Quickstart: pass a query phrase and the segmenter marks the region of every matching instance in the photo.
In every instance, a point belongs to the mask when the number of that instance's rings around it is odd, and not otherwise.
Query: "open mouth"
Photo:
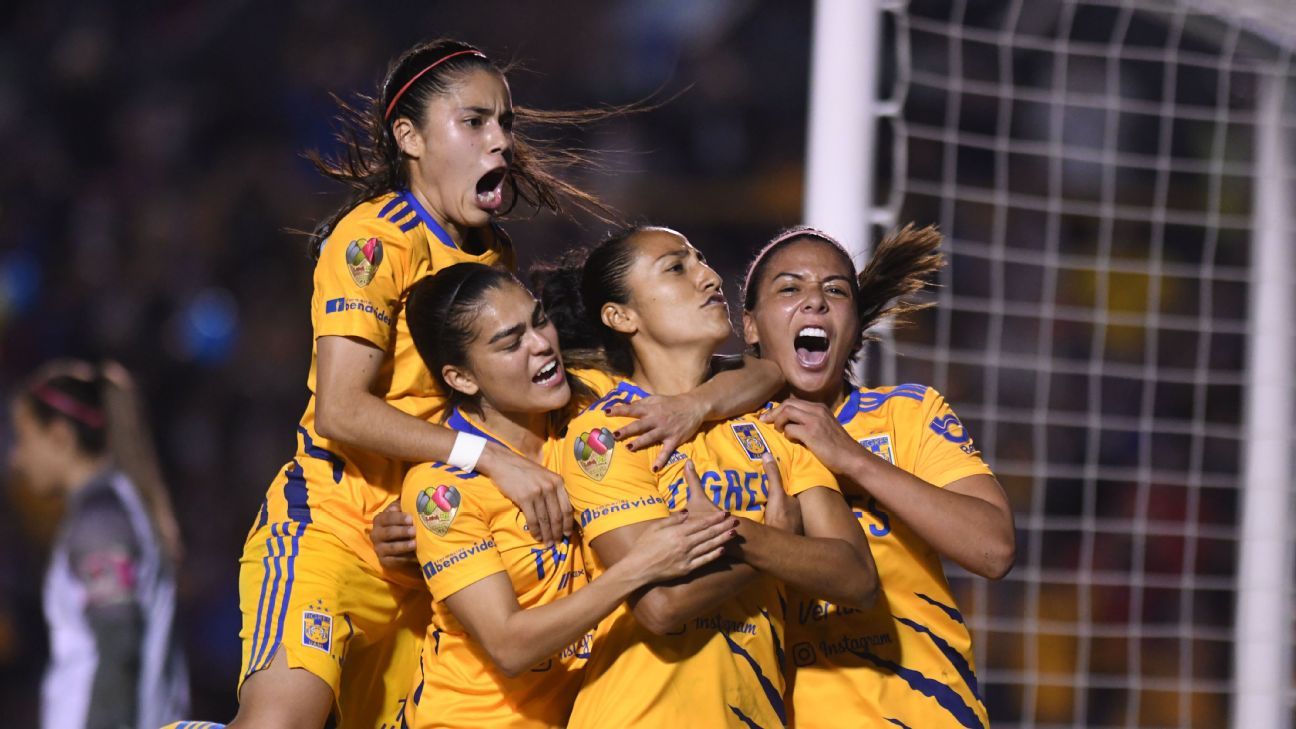
[[[481,209],[491,212],[496,210],[502,205],[503,199],[502,189],[508,167],[498,167],[488,172],[479,179],[476,185],[476,203]]]
[[[703,306],[708,307],[714,305],[726,306],[727,304],[725,297],[720,293],[716,293],[709,297]]]
[[[554,359],[539,370],[532,378],[533,383],[544,386],[550,386],[555,384],[561,380],[561,374],[558,360]]]
[[[823,328],[807,326],[801,329],[794,339],[794,346],[799,364],[808,369],[820,369],[826,364],[830,342],[827,332]]]

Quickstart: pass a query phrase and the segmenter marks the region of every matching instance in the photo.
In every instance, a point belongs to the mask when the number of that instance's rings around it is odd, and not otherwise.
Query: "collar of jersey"
[[[488,431],[481,425],[462,412],[456,406],[451,412],[445,423],[447,427],[453,430],[479,436],[507,448],[514,453],[524,458],[529,458],[511,444]]]
[[[445,230],[421,204],[415,195],[408,189],[402,191],[401,195],[404,201],[414,209],[418,217],[440,242],[447,247],[458,250],[451,237]]]
[[[860,388],[854,388],[840,408],[837,414],[837,421],[842,425],[848,424],[858,413],[860,409],[860,401],[862,392]]]

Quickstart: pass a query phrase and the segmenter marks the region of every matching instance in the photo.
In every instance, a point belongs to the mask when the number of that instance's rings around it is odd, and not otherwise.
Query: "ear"
[[[444,365],[441,373],[448,386],[456,391],[468,396],[474,396],[480,391],[480,387],[471,373],[467,369],[452,365]]]
[[[744,310],[742,326],[744,340],[747,345],[752,347],[756,347],[760,344],[758,331],[755,320],[751,313]]]
[[[417,159],[421,157],[424,152],[424,140],[416,125],[408,117],[398,117],[392,125],[392,133],[398,147],[403,153],[412,158]]]
[[[637,317],[632,309],[623,304],[609,302],[604,304],[600,312],[602,322],[614,331],[627,335],[632,335],[638,332]]]

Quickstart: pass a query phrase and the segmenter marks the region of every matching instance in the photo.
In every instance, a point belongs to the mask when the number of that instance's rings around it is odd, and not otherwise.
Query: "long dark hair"
[[[88,456],[111,456],[115,466],[127,476],[141,497],[166,559],[175,565],[183,554],[180,532],[135,385],[128,372],[116,362],[106,362],[98,366],[75,360],[60,360],[48,364],[35,374],[18,395],[29,407],[37,421],[46,426],[57,419],[66,422],[73,431],[77,448]]]
[[[467,349],[473,338],[473,323],[483,300],[488,293],[510,282],[523,285],[507,270],[477,263],[457,263],[416,282],[410,289],[406,310],[412,339],[420,356],[453,406],[469,405],[475,409],[478,399],[451,388],[445,380],[441,370],[447,365],[463,367],[466,363]]]
[[[902,324],[904,315],[933,306],[931,302],[913,302],[904,299],[928,285],[932,276],[945,265],[945,259],[938,250],[943,237],[933,225],[916,230],[912,222],[899,230],[890,232],[875,248],[868,263],[850,282],[859,326],[850,350],[852,360],[865,342],[875,338],[868,332],[882,320],[892,320]],[[744,311],[751,312],[758,305],[760,287],[764,280],[769,263],[776,253],[798,242],[809,240],[824,244],[840,258],[846,270],[854,271],[854,265],[849,254],[837,240],[823,231],[807,227],[796,227],[782,231],[759,251],[748,267],[743,288]]]
[[[336,138],[344,148],[338,155],[326,156],[313,149],[305,155],[324,176],[347,185],[352,190],[346,202],[317,226],[310,236],[309,247],[311,258],[318,258],[321,246],[341,218],[358,204],[409,185],[406,158],[392,134],[392,122],[403,116],[422,128],[428,101],[446,92],[462,73],[472,69],[487,69],[505,76],[512,66],[496,64],[474,46],[454,39],[442,38],[418,43],[392,61],[376,96],[362,96],[356,106],[333,94],[338,109]],[[551,148],[528,135],[528,130],[538,126],[578,126],[654,107],[641,104],[622,107],[566,111],[548,111],[515,106],[511,164],[506,179],[511,201],[501,215],[511,211],[519,199],[535,210],[545,208],[562,214],[565,202],[610,223],[617,213],[596,196],[554,175],[553,169],[598,166],[579,150]]]
[[[572,251],[557,263],[538,265],[531,270],[532,285],[557,329],[565,360],[573,366],[589,367],[624,376],[633,375],[634,365],[633,351],[627,339],[611,329],[601,319],[601,307],[607,303],[628,303],[630,290],[625,279],[634,259],[633,237],[642,231],[660,226],[637,224],[616,230],[589,249]]]

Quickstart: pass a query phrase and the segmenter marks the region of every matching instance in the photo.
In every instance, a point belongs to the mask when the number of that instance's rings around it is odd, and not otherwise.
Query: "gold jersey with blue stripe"
[[[374,392],[393,407],[422,420],[438,421],[447,401],[413,345],[405,310],[409,289],[418,280],[456,263],[471,262],[514,268],[516,258],[502,229],[483,229],[484,250],[477,254],[462,251],[408,189],[385,194],[356,206],[339,221],[323,245],[314,271],[311,310],[314,342],[325,336],[342,336],[364,341],[384,352]],[[311,524],[335,535],[376,570],[382,570],[367,533],[375,514],[398,495],[409,464],[320,436],[315,427],[318,349],[314,343],[307,385],[312,394],[297,429],[296,453],[269,485],[255,528],[275,521]]]
[[[416,550],[420,568],[433,601],[432,620],[424,640],[419,671],[404,714],[409,729],[440,727],[507,727],[521,729],[545,729],[565,725],[581,683],[581,672],[592,642],[592,631],[558,654],[511,678],[501,673],[444,602],[448,597],[490,575],[502,573],[509,579],[522,609],[548,604],[566,597],[585,584],[585,572],[578,540],[546,548],[530,535],[522,511],[505,497],[488,477],[438,463],[416,465],[407,475],[402,496],[402,510],[416,517]],[[457,431],[475,434],[510,447],[456,408],[445,423]],[[544,445],[542,466],[557,468],[562,441],[555,435]]]
[[[569,727],[780,727],[786,722],[784,644],[785,587],[779,581],[761,575],[709,613],[686,622],[667,635],[655,635],[640,624],[625,604],[601,623]],[[705,424],[692,440],[680,446],[659,473],[650,469],[661,446],[630,452],[610,434],[631,419],[609,416],[610,407],[648,396],[632,382],[623,381],[568,425],[561,470],[582,535],[591,580],[606,568],[588,545],[600,536],[623,526],[659,519],[687,506],[690,495],[684,479],[684,461],[692,459],[698,471],[704,497],[738,516],[763,522],[768,486],[760,461],[766,450],[776,456],[785,489],[792,495],[816,487],[838,488],[834,477],[808,450],[783,438],[775,429],[750,416]]]
[[[917,728],[982,727],[989,725],[973,658],[971,637],[944,575],[940,555],[893,514],[859,491],[847,494],[853,510],[866,532],[879,575],[881,593],[873,609],[856,610],[793,594],[788,631],[789,653],[796,670],[792,679],[793,722],[798,729],[889,726]],[[976,474],[990,474],[963,425],[938,392],[924,385],[906,384],[900,386],[853,390],[837,414],[838,421],[852,437],[879,457],[939,488]]]

